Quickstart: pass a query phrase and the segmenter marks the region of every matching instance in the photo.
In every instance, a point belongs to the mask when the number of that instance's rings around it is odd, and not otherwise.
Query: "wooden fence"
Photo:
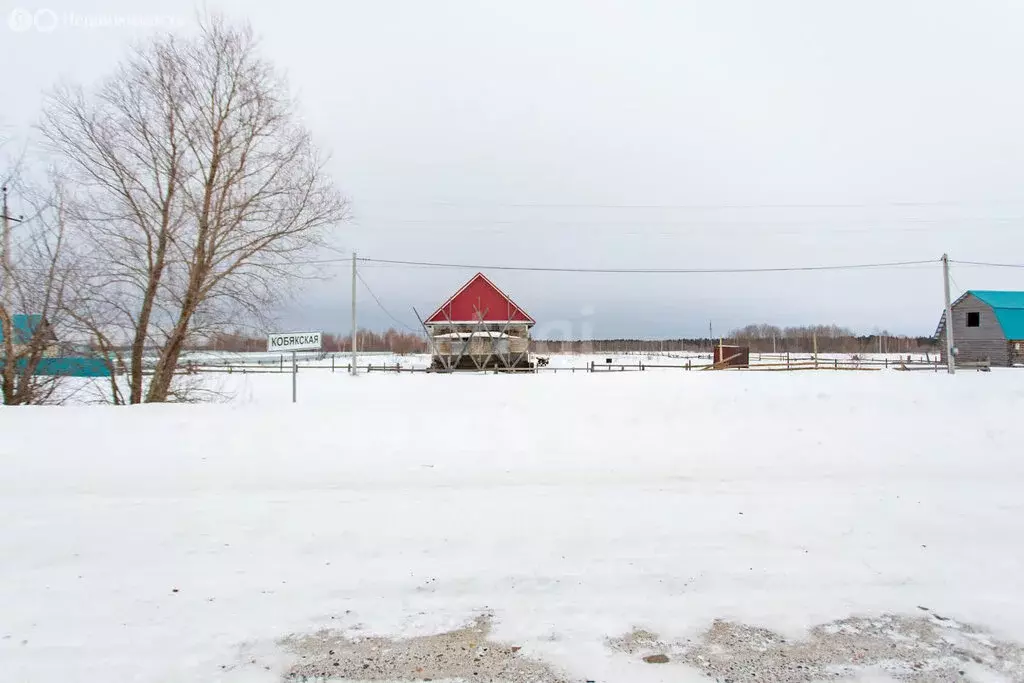
[[[562,373],[641,372],[658,369],[692,371],[804,371],[808,370],[863,371],[891,368],[897,370],[923,370],[937,372],[946,367],[939,359],[855,359],[791,357],[784,354],[765,363],[764,355],[746,367],[712,365],[704,359],[686,359],[685,363],[655,363],[640,361],[633,363],[600,363],[592,360],[588,365],[567,367],[503,368],[474,371],[493,373]],[[268,374],[291,373],[291,362],[283,358],[270,363],[265,360],[251,363],[229,363],[191,362],[182,365],[178,371],[187,373]],[[368,363],[357,366],[360,373],[442,373],[446,371],[430,368],[405,366],[401,364]],[[332,356],[330,364],[298,364],[299,372],[322,371],[350,373],[352,363],[338,364]]]

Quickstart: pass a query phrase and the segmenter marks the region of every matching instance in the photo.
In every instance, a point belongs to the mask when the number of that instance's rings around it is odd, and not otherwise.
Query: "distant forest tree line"
[[[757,353],[808,353],[814,350],[815,336],[819,353],[923,353],[937,351],[937,342],[933,337],[892,335],[884,331],[867,335],[858,335],[848,328],[832,325],[781,327],[765,324],[755,324],[731,331],[724,339],[725,343],[746,346]],[[720,342],[720,338],[622,339],[583,340],[533,340],[531,350],[537,353],[620,353],[707,352]],[[429,353],[429,343],[423,335],[391,328],[383,332],[360,330],[358,334],[358,351],[390,352],[398,354]],[[241,352],[267,351],[267,337],[236,332],[216,334],[194,348],[201,350]],[[351,350],[351,335],[323,334],[325,352],[342,352]]]
[[[815,336],[817,340],[818,351],[824,353],[869,353],[873,352],[894,353],[921,353],[935,351],[938,347],[936,338],[929,336],[919,336],[893,335],[884,330],[867,335],[858,335],[848,328],[832,325],[781,327],[768,324],[754,324],[730,332],[729,340],[749,347],[756,352],[771,352],[774,346],[778,351],[801,352],[813,351]]]
[[[367,351],[391,352],[398,354],[424,353],[429,351],[429,345],[424,336],[391,328],[383,332],[360,329],[358,333],[358,351]],[[250,352],[267,351],[267,337],[235,332],[216,334],[193,348],[197,350],[237,352]],[[323,352],[341,352],[351,350],[351,335],[341,335],[326,332],[323,336]]]

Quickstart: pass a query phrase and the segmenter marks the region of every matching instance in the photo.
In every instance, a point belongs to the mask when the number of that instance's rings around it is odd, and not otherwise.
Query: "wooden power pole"
[[[357,310],[356,306],[357,292],[357,254],[353,250],[352,257],[351,300],[351,373],[353,376],[357,374],[357,353],[358,349],[357,336]]]
[[[949,374],[955,374],[955,363],[953,351],[954,347],[953,330],[953,323],[951,305],[949,267],[949,261],[947,253],[942,255],[943,270],[945,311],[945,348],[947,363],[947,370]]]

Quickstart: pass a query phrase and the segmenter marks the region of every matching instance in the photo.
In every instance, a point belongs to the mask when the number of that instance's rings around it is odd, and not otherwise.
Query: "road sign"
[[[292,402],[295,403],[297,399],[297,374],[298,370],[296,354],[297,351],[322,350],[322,332],[301,332],[299,333],[287,333],[269,334],[268,339],[268,351],[290,351],[292,355]]]
[[[286,333],[270,334],[268,338],[268,351],[298,351],[321,350],[322,346],[322,332],[301,332],[299,333]]]

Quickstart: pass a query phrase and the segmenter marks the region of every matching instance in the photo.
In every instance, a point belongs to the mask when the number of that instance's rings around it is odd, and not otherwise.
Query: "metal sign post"
[[[287,333],[269,334],[268,339],[268,351],[292,351],[292,403],[297,402],[297,351],[317,350],[322,350],[322,332],[305,332],[303,333]]]

